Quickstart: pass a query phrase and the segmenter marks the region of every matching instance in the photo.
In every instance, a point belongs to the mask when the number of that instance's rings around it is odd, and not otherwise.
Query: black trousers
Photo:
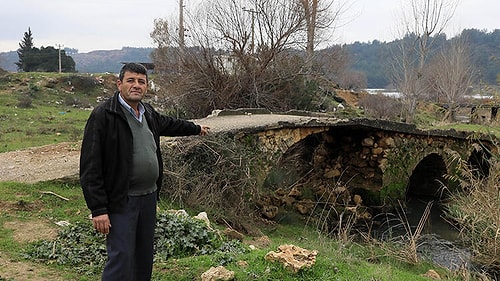
[[[110,233],[106,236],[106,241],[108,260],[105,266],[102,276],[102,281],[147,281],[151,280],[153,261],[153,254],[154,234],[156,222],[156,207],[157,201],[156,192],[142,196],[129,196],[126,208],[123,213],[119,213],[109,214],[111,225]]]

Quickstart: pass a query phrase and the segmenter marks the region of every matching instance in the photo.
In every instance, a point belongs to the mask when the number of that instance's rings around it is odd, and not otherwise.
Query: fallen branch
[[[42,194],[48,194],[53,195],[63,200],[68,201],[69,201],[69,199],[55,193],[51,191],[41,191]]]

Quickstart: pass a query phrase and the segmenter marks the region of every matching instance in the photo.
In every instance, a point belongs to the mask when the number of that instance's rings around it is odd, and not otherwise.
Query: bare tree
[[[170,35],[169,24],[166,20],[162,19],[154,19],[154,28],[150,35],[153,40],[153,42],[157,47],[155,51],[151,54],[152,58],[156,65],[157,71],[165,71],[164,66],[170,65],[172,58],[168,50],[172,43],[172,39]]]
[[[418,51],[418,68],[423,69],[430,50],[434,44],[435,35],[443,34],[445,29],[455,13],[456,8],[460,0],[409,0],[410,9],[408,13],[403,12],[406,34],[414,34],[416,38],[415,44]]]
[[[312,37],[307,38],[305,30],[307,16],[304,12],[303,0],[206,0],[194,10],[184,9],[182,24],[169,23],[159,20],[155,22],[156,29],[150,34],[161,38],[155,38],[158,47],[153,56],[159,79],[162,83],[161,88],[174,104],[182,105],[185,110],[199,116],[209,113],[214,109],[245,107],[263,107],[277,111],[294,109],[311,110],[313,106],[314,87],[318,88],[317,84],[308,82],[307,59],[303,52],[303,47],[309,45],[312,53],[319,39],[318,30],[323,31],[332,23],[331,17],[327,16],[331,4],[341,0],[314,0],[319,5],[315,8],[314,24],[310,22],[315,31]],[[186,28],[186,37],[181,41],[179,28]],[[185,46],[185,52],[180,52],[180,45]],[[338,58],[330,61],[345,62]],[[317,68],[325,66],[318,63]],[[335,52],[340,55],[344,52]]]
[[[308,73],[312,73],[314,58],[314,52],[316,45],[322,41],[321,33],[330,30],[332,33],[338,25],[340,16],[345,12],[346,4],[345,2],[338,0],[298,0],[303,10],[305,21],[306,39],[307,37],[306,48],[306,66]]]
[[[171,40],[169,32],[169,25],[167,21],[163,19],[155,19],[154,22],[154,28],[152,32],[151,31],[150,36],[153,40],[153,43],[155,43],[157,47],[161,48],[163,47],[167,47],[171,45]]]
[[[178,102],[183,99],[189,101],[184,104],[192,112],[196,112],[200,115],[208,113],[213,109],[241,107],[266,107],[272,109],[290,109],[294,94],[288,94],[294,81],[303,74],[299,55],[293,50],[306,41],[300,35],[304,19],[297,1],[281,0],[209,0],[199,7],[200,11],[186,12],[184,25],[189,36],[185,38],[186,50],[182,55],[178,51],[169,57],[182,57],[176,65],[165,65],[166,69],[176,67],[176,73],[167,70],[164,81],[170,83],[167,87],[170,96],[175,96]],[[167,32],[154,32],[163,36],[169,36],[171,44],[166,48],[167,52],[156,52],[158,61],[162,62],[160,57],[171,51],[175,51],[179,40],[175,31],[178,27],[171,23]],[[167,28],[158,21],[160,29]],[[200,101],[193,104],[193,100]],[[167,42],[158,40],[158,43]]]
[[[429,90],[426,75],[426,69],[431,51],[435,44],[435,40],[439,39],[453,16],[459,0],[408,0],[408,6],[403,6],[403,18],[403,37],[399,42],[401,43],[395,51],[394,60],[392,64],[393,70],[393,82],[398,88],[402,95],[404,106],[402,111],[402,115],[408,123],[413,120],[418,101],[424,98]]]
[[[314,68],[320,71],[322,76],[330,81],[340,85],[342,87],[344,87],[346,81],[351,79],[349,74],[349,70],[350,62],[349,52],[345,46],[335,45],[328,48],[321,50],[315,51],[315,63]],[[355,86],[363,87],[362,83]],[[318,79],[318,76],[315,76],[315,79]]]
[[[432,89],[440,99],[442,99],[447,106],[447,113],[443,119],[454,120],[454,114],[473,82],[475,72],[471,60],[470,50],[467,46],[466,40],[462,37],[457,37],[451,40],[449,46],[444,46],[440,53],[436,56],[431,64],[431,76],[430,80]]]
[[[411,36],[407,36],[395,43],[392,50],[393,54],[393,60],[391,61],[392,73],[391,78],[394,84],[401,94],[402,104],[400,117],[405,121],[411,122],[414,116],[418,101],[424,98],[427,88],[426,81],[423,75],[427,73],[418,69],[418,54],[414,46],[415,41]]]

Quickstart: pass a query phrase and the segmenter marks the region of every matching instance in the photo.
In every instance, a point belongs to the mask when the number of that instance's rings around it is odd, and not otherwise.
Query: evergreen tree
[[[35,71],[46,72],[59,72],[59,50],[51,46],[46,47],[42,47],[38,50],[36,49],[34,61],[36,65]],[[75,63],[72,57],[66,55],[64,50],[61,50],[61,68],[62,72],[75,72]]]
[[[19,47],[20,47],[17,51],[18,56],[19,60],[16,64],[18,68],[19,71],[23,71],[28,72],[33,70],[32,60],[33,58],[34,44],[31,30],[32,29],[28,28],[28,31],[24,33],[24,35],[23,40],[19,43]]]
[[[61,50],[61,62],[62,72],[76,72],[76,64],[75,62],[71,56],[67,55],[65,50]]]
[[[33,39],[31,29],[29,28],[24,34],[23,40],[19,43],[19,48],[17,52],[19,60],[16,64],[19,71],[30,72],[34,71],[45,72],[59,72],[59,52],[61,52],[60,56],[61,62],[61,68],[62,72],[75,72],[75,62],[71,56],[67,56],[64,50],[58,50],[51,46],[46,47],[42,47],[39,49],[34,47]]]

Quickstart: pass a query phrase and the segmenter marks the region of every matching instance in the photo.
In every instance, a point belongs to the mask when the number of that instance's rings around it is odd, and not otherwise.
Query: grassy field
[[[224,264],[226,268],[235,272],[235,280],[430,280],[423,275],[430,269],[437,271],[444,280],[486,280],[473,277],[470,272],[452,272],[421,260],[416,263],[402,261],[381,245],[370,240],[356,241],[350,237],[343,240],[327,237],[316,230],[302,225],[281,223],[261,225],[262,234],[269,238],[270,243],[250,251],[248,245],[254,243],[253,237],[246,237],[242,247],[248,250],[241,252],[216,252],[208,255],[200,253],[166,259],[158,259],[155,263],[153,280],[200,280],[200,275],[211,267]],[[26,258],[28,252],[41,241],[52,241],[57,238],[57,232],[67,228],[56,224],[62,221],[74,225],[80,223],[91,227],[81,191],[77,183],[47,182],[32,184],[0,182],[0,281],[29,280],[98,280],[99,267],[87,260],[79,264],[61,264],[54,260]],[[80,140],[91,107],[96,104],[98,97],[109,95],[114,89],[113,83],[115,78],[111,75],[95,76],[79,76],[71,74],[18,73],[0,77],[0,152],[54,143]],[[286,270],[279,264],[266,261],[264,257],[267,252],[276,250],[281,244],[292,244],[318,252],[316,264],[311,268],[295,273]],[[498,136],[499,127],[485,128],[483,126],[465,127],[466,129],[491,131]],[[103,249],[94,244],[88,245],[81,241],[82,252]],[[158,208],[162,211],[174,208],[164,199]]]
[[[268,236],[270,243],[255,250],[249,250],[242,253],[233,253],[205,255],[196,255],[157,261],[154,270],[154,280],[200,280],[199,276],[211,267],[219,265],[223,259],[227,269],[235,271],[235,280],[430,280],[423,276],[429,269],[435,269],[445,280],[462,280],[458,274],[450,272],[425,262],[413,265],[396,260],[379,248],[371,244],[361,244],[350,241],[344,242],[328,238],[309,228],[299,225],[287,225],[275,224],[262,228],[263,234]],[[0,201],[0,244],[1,257],[10,261],[11,268],[4,266],[0,267],[0,280],[97,280],[99,268],[91,267],[86,260],[79,265],[70,265],[58,264],[55,259],[37,263],[36,260],[25,259],[25,254],[37,241],[50,239],[46,235],[65,228],[55,224],[62,221],[74,224],[81,222],[91,227],[84,201],[79,186],[65,183],[50,182],[33,184],[10,183],[2,182],[0,186],[2,197]],[[278,263],[272,263],[264,260],[265,253],[276,250],[280,244],[293,244],[311,250],[318,250],[317,262],[313,267],[295,274],[285,269]],[[29,263],[32,271],[22,272],[23,267],[19,267],[19,263]],[[87,247],[87,251],[93,251],[97,248],[81,241],[81,246]],[[37,226],[38,230],[34,231],[32,227],[15,228],[14,225]],[[246,237],[244,245],[255,243],[252,238]],[[165,210],[171,207],[164,203],[158,209]],[[35,276],[36,272],[46,272],[44,276]]]
[[[53,73],[17,73],[0,77],[0,152],[2,152],[55,143],[81,140],[84,126],[90,112],[90,108],[97,103],[97,97],[107,95],[113,91],[111,81],[115,79],[112,75],[95,77],[82,75],[83,76]]]

